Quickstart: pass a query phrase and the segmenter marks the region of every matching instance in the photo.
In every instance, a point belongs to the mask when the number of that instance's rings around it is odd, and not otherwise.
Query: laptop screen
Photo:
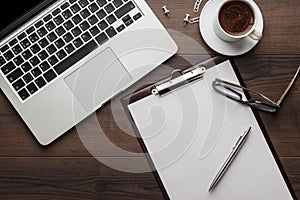
[[[0,23],[0,39],[5,35],[12,31],[27,20],[29,19],[44,6],[49,5],[50,2],[54,2],[56,0],[6,0],[2,2],[1,2]]]
[[[0,12],[0,30],[2,30],[12,23],[13,22],[25,14],[43,1],[44,0],[21,0],[15,1],[17,0],[6,0],[4,4],[1,3],[1,8],[2,12]]]

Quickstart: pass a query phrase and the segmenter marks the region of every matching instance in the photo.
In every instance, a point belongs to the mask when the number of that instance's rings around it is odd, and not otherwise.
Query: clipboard
[[[147,85],[139,89],[131,95],[127,96],[122,99],[122,104],[136,134],[140,144],[148,160],[149,164],[165,198],[166,199],[243,199],[297,199],[295,192],[294,192],[272,144],[270,139],[256,110],[249,107],[241,109],[253,118],[253,123],[257,123],[256,129],[259,133],[252,133],[260,135],[257,140],[265,144],[264,150],[268,161],[261,163],[267,163],[266,168],[258,166],[252,170],[253,177],[258,181],[263,182],[261,186],[266,186],[266,190],[255,191],[255,185],[252,185],[254,190],[247,189],[247,178],[238,188],[232,188],[235,186],[234,179],[230,179],[230,176],[234,177],[243,176],[243,173],[236,174],[239,165],[244,165],[246,156],[253,155],[246,151],[253,148],[253,142],[245,145],[245,152],[239,153],[239,160],[232,162],[238,166],[232,168],[230,172],[226,174],[227,180],[222,180],[220,186],[210,194],[207,190],[212,180],[203,180],[196,176],[200,173],[204,173],[211,174],[211,179],[217,173],[217,169],[227,156],[223,156],[223,161],[220,157],[213,156],[215,150],[223,146],[227,146],[221,149],[226,155],[232,150],[230,149],[235,141],[236,137],[222,141],[221,139],[214,144],[217,148],[213,147],[210,150],[199,155],[196,149],[192,159],[188,151],[196,146],[185,144],[188,153],[184,152],[180,157],[172,158],[172,162],[161,164],[163,159],[168,159],[167,156],[160,158],[159,154],[176,154],[176,148],[180,148],[180,144],[171,151],[158,151],[158,154],[152,153],[153,149],[164,148],[165,143],[155,142],[150,143],[146,141],[148,136],[141,132],[145,132],[137,122],[139,118],[148,117],[135,115],[133,107],[151,96],[156,96],[158,100],[154,104],[158,104],[164,97],[168,98],[177,92],[178,94],[173,99],[181,98],[180,94],[181,90],[187,90],[202,81],[206,75],[208,76],[211,68],[217,68],[223,65],[227,65],[224,72],[231,71],[230,74],[236,78],[240,85],[245,86],[234,62],[226,57],[221,56],[217,56],[182,70],[175,70],[171,75],[155,83]],[[194,187],[194,190],[198,189],[201,190],[201,195],[187,196],[194,191],[186,192],[190,189],[182,190],[179,185],[184,185],[181,187],[187,187],[190,183],[194,184],[201,183],[203,188]],[[201,170],[208,170],[205,172],[198,172],[192,167],[186,163],[193,162],[189,160],[200,160],[201,163],[207,166]],[[178,173],[195,173],[182,182],[174,178],[170,178],[170,176],[176,176],[176,169]],[[261,169],[266,170],[267,177],[262,177],[262,181],[254,175],[261,173]],[[244,196],[233,195],[236,190],[243,190]],[[229,104],[237,104],[232,107],[241,106],[231,100],[223,100]],[[250,193],[254,193],[259,192],[258,196],[251,197]],[[245,91],[245,96],[249,99],[251,95]],[[205,159],[210,161],[211,165],[207,165]],[[164,126],[157,132],[163,132]],[[275,172],[268,172],[268,167]],[[240,134],[244,131],[242,129],[236,134]],[[157,136],[149,135],[150,139]],[[268,176],[272,181],[265,180]],[[213,120],[212,123],[218,122],[218,120]],[[269,194],[268,191],[273,191],[273,194]],[[237,132],[233,127],[232,132]],[[229,136],[228,129],[225,133]],[[185,136],[180,139],[185,141]],[[225,145],[226,141],[231,143]],[[219,74],[222,75],[222,68]],[[162,140],[167,141],[163,136]],[[224,134],[220,138],[225,138]],[[184,194],[174,194],[180,192]],[[203,187],[206,183],[207,188]],[[268,184],[273,185],[270,188]],[[144,107],[148,104],[143,104]],[[249,160],[253,159],[250,156]],[[205,85],[209,87],[212,85]],[[175,139],[172,138],[174,143]],[[207,98],[206,96],[201,98]],[[182,163],[177,165],[176,163]]]

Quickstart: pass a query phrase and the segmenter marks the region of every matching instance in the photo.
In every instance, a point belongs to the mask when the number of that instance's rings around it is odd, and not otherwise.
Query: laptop
[[[13,11],[0,17],[0,87],[4,93],[41,145],[48,145],[74,126],[99,108],[117,94],[124,90],[169,58],[177,52],[177,46],[168,33],[155,16],[144,0],[32,0],[30,1],[6,1],[1,10]]]

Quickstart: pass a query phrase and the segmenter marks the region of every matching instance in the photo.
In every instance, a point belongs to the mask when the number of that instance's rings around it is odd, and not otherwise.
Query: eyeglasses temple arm
[[[276,102],[275,102],[261,93],[255,91],[245,87],[229,82],[219,79],[216,79],[216,81],[222,82],[226,84],[230,85],[237,88],[241,88],[241,89],[249,91],[267,100],[273,104],[274,106],[278,106],[279,107]]]
[[[277,102],[276,105],[279,106],[280,106],[280,105],[287,94],[294,83],[298,75],[300,70],[300,66],[299,66],[296,73],[295,74],[293,78],[289,84],[280,98]]]

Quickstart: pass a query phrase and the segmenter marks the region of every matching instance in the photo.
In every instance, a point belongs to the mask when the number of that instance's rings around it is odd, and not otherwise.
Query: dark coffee
[[[254,14],[252,8],[246,3],[242,1],[229,1],[222,6],[219,13],[219,20],[220,24],[223,29],[223,30],[232,35],[238,36],[247,33],[251,29],[254,24]]]

